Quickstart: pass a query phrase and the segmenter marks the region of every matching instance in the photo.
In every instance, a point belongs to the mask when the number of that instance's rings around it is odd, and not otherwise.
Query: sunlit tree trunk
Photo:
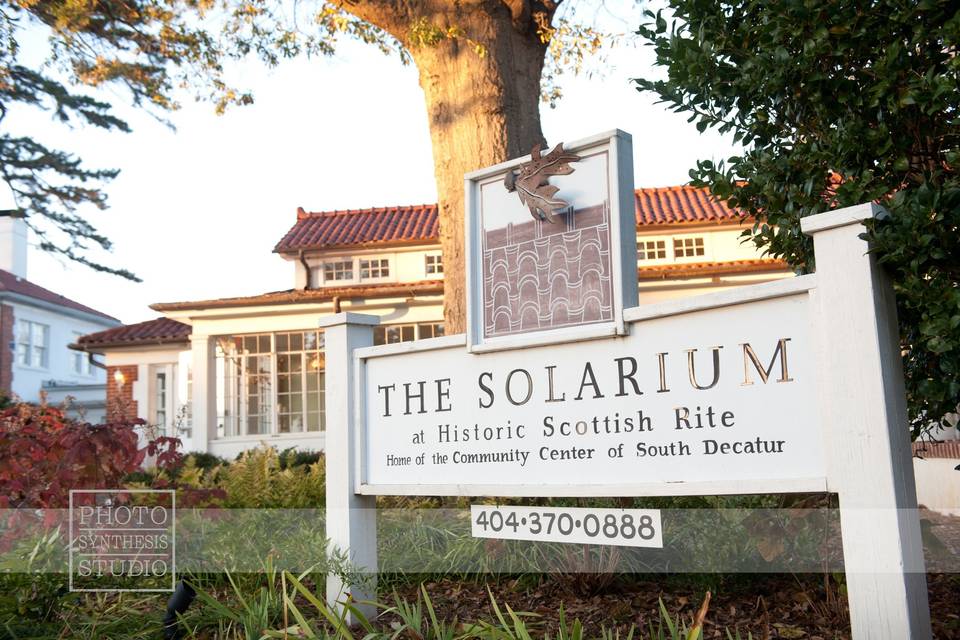
[[[547,47],[537,32],[535,15],[539,12],[548,25],[556,5],[504,0],[468,1],[429,0],[420,2],[362,2],[344,5],[345,9],[391,33],[408,47],[417,65],[424,94],[431,138],[440,212],[441,240],[444,263],[444,312],[446,333],[464,332],[466,314],[464,244],[464,173],[528,153],[534,144],[543,141],[539,113],[540,79]],[[456,37],[438,39],[437,43],[416,45],[417,33],[425,28],[437,31],[456,30]]]

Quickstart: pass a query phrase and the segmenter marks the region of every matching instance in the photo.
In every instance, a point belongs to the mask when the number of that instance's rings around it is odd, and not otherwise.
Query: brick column
[[[15,356],[14,333],[14,327],[15,321],[13,307],[4,304],[0,306],[0,393],[8,396],[12,393],[13,371],[13,361]]]
[[[133,398],[133,383],[138,380],[138,365],[125,365],[123,366],[107,366],[107,421],[134,419],[138,417],[138,403]]]

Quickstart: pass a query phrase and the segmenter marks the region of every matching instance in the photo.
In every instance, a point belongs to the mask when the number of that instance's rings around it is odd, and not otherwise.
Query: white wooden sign
[[[472,318],[468,334],[371,348],[375,317],[341,313],[320,320],[326,331],[326,391],[327,537],[357,565],[376,573],[376,495],[597,496],[700,495],[826,491],[838,493],[850,616],[854,639],[930,639],[931,628],[892,287],[862,238],[862,221],[880,214],[879,206],[862,205],[803,219],[803,230],[814,237],[816,274],[662,303],[617,308],[611,320],[529,329],[508,323],[483,333],[477,262],[470,282]],[[348,587],[356,601],[371,597],[331,574],[326,590],[332,603]],[[626,280],[628,258],[612,243],[610,261]],[[468,205],[472,194],[488,171],[468,177]],[[468,244],[479,227],[468,223]]]
[[[628,322],[629,336],[482,354],[468,353],[461,337],[358,350],[362,446],[357,489],[360,493],[440,495],[646,495],[818,490],[826,489],[823,432],[815,407],[815,373],[809,323],[809,294],[813,276],[742,290],[740,303]],[[659,313],[683,309],[683,301],[658,306]],[[758,294],[770,299],[749,301]]]

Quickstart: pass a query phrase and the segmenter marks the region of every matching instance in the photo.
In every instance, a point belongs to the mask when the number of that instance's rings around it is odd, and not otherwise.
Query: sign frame
[[[781,493],[824,490],[838,494],[844,559],[852,637],[856,640],[924,640],[932,636],[922,540],[909,435],[894,290],[863,234],[863,221],[887,215],[880,205],[868,203],[807,217],[800,223],[804,233],[813,236],[817,267],[816,274],[624,310],[624,322],[641,322],[659,315],[676,315],[789,295],[809,295],[809,318],[815,364],[816,407],[826,445],[825,478],[796,482],[792,488],[781,483],[737,482],[662,483],[660,487],[611,485],[587,487],[580,493],[561,486],[524,485],[519,495],[564,496],[593,495],[650,496],[772,492]],[[342,313],[321,318],[319,325],[327,330],[328,373],[325,383],[327,403],[327,533],[330,545],[343,551],[363,572],[377,574],[376,494],[444,495],[433,485],[375,487],[364,482],[365,363],[367,359],[402,353],[467,345],[467,337],[459,335],[371,348],[377,317]],[[370,599],[369,586],[346,585],[341,575],[327,575],[327,600],[335,608],[346,586],[357,601]],[[505,486],[470,485],[470,490],[507,497]],[[467,495],[463,486],[451,485],[446,495]]]
[[[610,222],[610,261],[612,320],[484,338],[483,322],[484,304],[480,198],[481,183],[488,183],[493,179],[499,181],[506,173],[532,158],[528,155],[465,174],[465,255],[467,320],[466,325],[466,343],[468,351],[475,353],[514,349],[525,346],[553,344],[625,334],[628,330],[623,319],[623,310],[638,305],[638,290],[632,284],[637,265],[635,197],[634,192],[632,138],[629,133],[616,129],[562,145],[564,150],[582,155],[606,152]]]
[[[366,369],[369,359],[466,347],[465,335],[460,334],[417,341],[361,348],[354,350],[354,414],[356,418],[352,426],[356,445],[353,462],[356,471],[354,489],[356,495],[394,495],[533,497],[609,497],[632,496],[659,497],[702,495],[734,495],[774,493],[815,493],[829,491],[827,475],[798,478],[743,479],[724,481],[659,482],[603,484],[585,484],[573,482],[564,485],[552,484],[376,484],[368,482],[367,454],[368,440],[367,420],[369,415],[365,391],[367,382]],[[628,328],[646,321],[691,313],[739,306],[780,298],[812,295],[817,285],[817,274],[808,274],[767,283],[736,288],[689,298],[674,299],[624,310],[623,317]],[[819,427],[823,448],[828,445],[825,424]]]

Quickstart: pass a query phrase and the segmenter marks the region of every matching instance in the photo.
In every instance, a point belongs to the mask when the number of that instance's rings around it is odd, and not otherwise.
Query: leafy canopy
[[[675,111],[687,113],[701,132],[709,128],[731,133],[745,148],[743,155],[720,162],[700,161],[690,174],[694,184],[709,187],[715,196],[757,218],[751,237],[757,246],[785,259],[800,272],[813,269],[812,241],[799,230],[801,217],[869,201],[882,202],[891,216],[870,226],[868,236],[874,251],[893,279],[897,297],[911,420],[915,435],[956,411],[960,398],[960,186],[958,146],[960,139],[960,60],[957,56],[960,24],[957,4],[946,0],[876,0],[852,3],[827,3],[804,0],[758,1],[669,0],[669,14],[646,12],[650,21],[638,33],[656,51],[657,65],[666,70],[666,79],[637,79],[638,90],[652,92]]]
[[[84,89],[91,89],[100,97],[109,89],[120,89],[130,102],[160,119],[179,107],[178,97],[187,96],[212,103],[219,114],[232,105],[251,104],[254,96],[227,83],[224,63],[252,56],[271,66],[298,55],[332,56],[341,37],[353,38],[399,56],[406,64],[417,47],[435,46],[446,39],[466,42],[475,55],[485,56],[487,51],[460,28],[439,16],[425,16],[411,23],[403,34],[393,35],[349,13],[341,2],[269,0],[7,0],[0,3],[0,176],[12,191],[16,203],[39,240],[41,248],[105,272],[136,280],[128,269],[104,265],[91,258],[91,250],[109,250],[112,244],[84,217],[89,208],[106,209],[108,200],[103,186],[120,173],[117,169],[89,168],[76,153],[47,146],[41,141],[13,133],[20,108],[46,110],[60,123],[119,132],[131,131],[126,121],[114,113],[112,102],[90,96]],[[580,72],[592,56],[602,60],[604,46],[617,38],[591,26],[597,11],[578,11],[576,2],[567,2],[551,23],[537,24],[538,36],[550,44],[542,98],[553,105],[560,96],[556,78],[564,71]],[[24,54],[20,42],[38,34],[46,35],[49,51],[46,59]]]
[[[117,176],[118,170],[90,168],[70,151],[48,147],[41,141],[13,133],[20,108],[50,111],[54,120],[69,126],[90,126],[109,131],[128,132],[130,126],[114,113],[109,103],[76,90],[79,84],[95,88],[122,87],[135,105],[149,107],[157,113],[178,107],[173,92],[192,87],[202,97],[215,99],[220,110],[230,103],[249,102],[249,97],[230,90],[222,80],[221,52],[214,40],[201,29],[192,27],[189,18],[204,9],[203,2],[60,0],[19,0],[0,3],[0,161],[0,175],[12,191],[17,206],[40,241],[40,247],[105,272],[136,280],[130,270],[102,265],[88,257],[91,249],[109,250],[112,244],[84,218],[84,207],[106,208],[107,200],[101,184]],[[49,54],[45,60],[21,49],[21,39],[38,34],[48,35]]]

